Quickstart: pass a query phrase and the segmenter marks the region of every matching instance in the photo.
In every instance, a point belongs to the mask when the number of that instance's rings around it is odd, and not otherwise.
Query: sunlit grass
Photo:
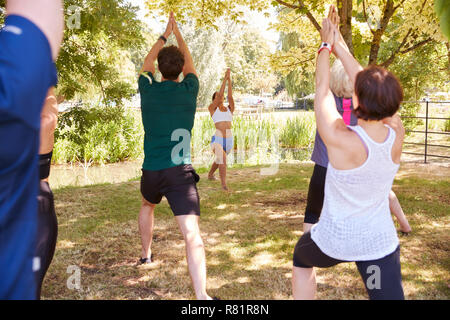
[[[185,258],[184,243],[166,200],[157,207],[153,251],[155,256],[154,263],[146,267],[136,267],[140,252],[140,241],[137,223],[137,217],[140,205],[139,180],[77,188],[72,187],[55,190],[56,209],[60,226],[56,254],[43,286],[43,297],[47,299],[189,299],[194,298]],[[308,185],[312,170],[312,165],[283,165],[275,176],[261,176],[259,166],[229,170],[229,185],[233,192],[228,194],[220,191],[220,183],[208,181],[203,173],[199,186],[202,214],[200,226],[206,249],[208,272],[208,289],[210,293],[223,299],[291,299],[291,283],[292,251],[301,233]],[[450,260],[449,256],[450,184],[448,178],[422,177],[402,171],[394,183],[394,188],[413,228],[413,233],[407,237],[400,237],[403,281],[407,299],[446,299],[450,298],[449,279]],[[354,264],[342,264],[329,269],[318,269],[318,299],[367,299],[364,287]],[[69,264],[81,267],[81,283],[83,291],[69,290],[66,285]]]

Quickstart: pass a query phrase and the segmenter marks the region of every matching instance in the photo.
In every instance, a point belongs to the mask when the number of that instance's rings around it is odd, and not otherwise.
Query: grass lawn
[[[73,188],[69,187],[55,190],[55,202],[59,223],[59,235],[55,257],[44,282],[42,295],[44,299],[194,299],[185,259],[184,242],[166,200],[156,208],[153,250],[155,263],[145,267],[136,265],[140,252],[140,240],[137,223],[140,201],[139,180],[122,183]],[[291,279],[292,251],[301,233],[308,186],[313,166],[308,164],[282,165],[275,176],[261,176],[257,167],[229,170],[229,185],[234,192],[227,194],[220,191],[220,182],[207,181],[205,172],[198,186],[202,204],[201,229],[206,248],[208,275],[208,293],[223,299],[291,299]],[[450,205],[450,182],[447,176],[418,175],[402,169],[393,186],[413,229],[412,235],[400,237],[403,284],[407,299],[450,299],[450,235],[449,231]],[[368,299],[355,264],[349,263],[326,269],[317,269],[318,299]],[[66,270],[71,264],[81,267],[81,290],[68,290],[66,283],[70,275]]]

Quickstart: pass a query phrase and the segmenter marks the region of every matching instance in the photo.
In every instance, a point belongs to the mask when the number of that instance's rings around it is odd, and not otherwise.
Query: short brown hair
[[[403,99],[403,91],[399,81],[395,75],[381,67],[372,65],[357,74],[355,84],[355,93],[359,102],[359,107],[354,110],[357,117],[364,120],[381,120],[385,118],[393,116],[398,110]]]
[[[160,51],[157,58],[158,62],[158,67],[164,78],[168,80],[176,80],[179,76],[183,69],[185,61],[183,53],[177,47],[172,45],[172,46],[165,47],[162,49]]]

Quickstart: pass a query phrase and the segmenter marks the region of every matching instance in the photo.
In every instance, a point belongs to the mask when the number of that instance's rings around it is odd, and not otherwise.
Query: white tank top
[[[223,112],[218,108],[215,111],[212,117],[212,118],[215,124],[216,123],[226,121],[227,121],[231,122],[233,117],[231,112],[227,106],[227,111]]]
[[[397,247],[399,243],[396,230],[391,215],[389,205],[389,194],[396,174],[400,165],[393,162],[391,152],[396,136],[395,131],[389,127],[389,135],[384,143],[378,143],[372,140],[361,126],[347,126],[357,133],[367,148],[368,158],[360,167],[348,170],[336,170],[329,162],[326,176],[325,187],[324,204],[319,222],[311,228],[311,237],[322,251],[327,255],[336,259],[350,261],[365,261],[379,259],[393,252]]]

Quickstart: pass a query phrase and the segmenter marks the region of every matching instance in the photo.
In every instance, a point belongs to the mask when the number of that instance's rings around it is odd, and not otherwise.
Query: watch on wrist
[[[167,40],[162,34],[159,38],[159,39],[163,40],[164,44],[168,41]]]
[[[333,47],[332,49],[332,45],[326,42],[322,42],[322,43],[318,51],[319,54],[322,50],[326,49],[329,50],[330,54],[331,54]]]

